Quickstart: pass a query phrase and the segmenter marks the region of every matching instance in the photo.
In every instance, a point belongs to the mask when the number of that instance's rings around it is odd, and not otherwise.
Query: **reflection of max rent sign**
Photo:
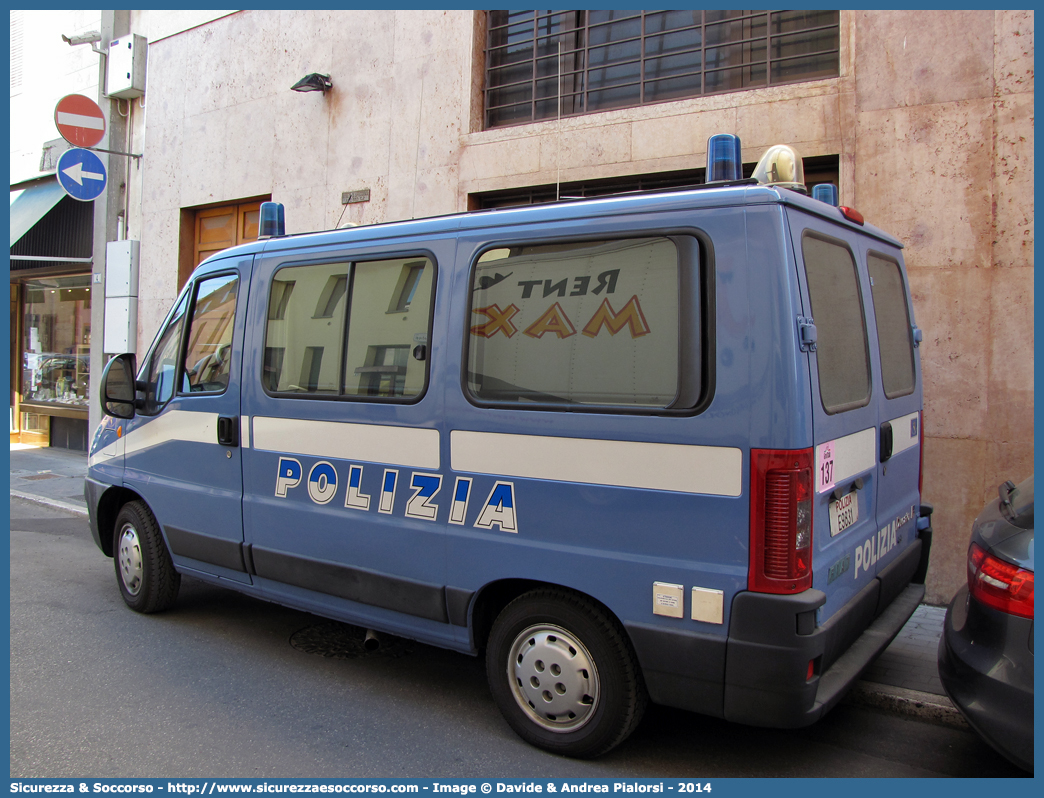
[[[617,312],[606,296],[581,330],[583,335],[594,338],[605,328],[612,336],[627,328],[633,339],[648,334],[650,330],[637,295],[633,295]],[[488,338],[500,333],[511,339],[519,329],[513,318],[522,311],[513,303],[502,309],[498,304],[474,309],[474,312],[486,316],[487,322],[471,327],[472,334]],[[560,303],[556,301],[525,328],[524,334],[533,338],[542,338],[545,333],[553,333],[561,340],[577,333],[574,323]],[[532,298],[535,289],[541,289],[544,297],[564,297],[570,286],[570,278],[558,280],[524,280],[518,282],[523,300]],[[599,273],[591,293],[600,294],[604,289],[608,295],[615,291],[619,269]],[[573,278],[569,296],[583,296],[587,294],[592,279],[588,275]],[[521,318],[519,323],[525,323],[526,318]]]

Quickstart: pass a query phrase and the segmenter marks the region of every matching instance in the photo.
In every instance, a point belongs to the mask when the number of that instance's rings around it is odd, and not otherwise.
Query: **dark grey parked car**
[[[1033,476],[1016,486],[1009,481],[1000,487],[999,498],[987,504],[973,525],[968,557],[968,584],[957,592],[947,611],[939,652],[939,672],[945,690],[972,727],[991,745],[1022,769],[1033,771],[1033,655],[1034,574]]]

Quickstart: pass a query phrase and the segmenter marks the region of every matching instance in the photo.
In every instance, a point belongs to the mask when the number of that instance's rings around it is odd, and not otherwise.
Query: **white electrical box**
[[[109,354],[135,353],[137,340],[137,311],[138,301],[137,297],[106,297],[105,302],[104,336],[103,345],[104,353]]]
[[[110,42],[107,63],[107,96],[120,99],[133,99],[144,95],[146,78],[147,42],[146,37],[135,34],[130,34]]]
[[[123,240],[119,241],[106,242],[106,256],[105,297],[138,296],[138,267],[140,244],[139,240]]]
[[[107,241],[106,248],[105,277],[105,311],[103,349],[106,354],[117,354],[136,351],[137,336],[138,272],[140,242],[136,240]]]

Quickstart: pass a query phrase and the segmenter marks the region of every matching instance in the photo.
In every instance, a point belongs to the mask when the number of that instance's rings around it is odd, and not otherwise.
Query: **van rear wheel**
[[[175,569],[155,519],[145,504],[139,500],[123,505],[117,517],[114,530],[113,549],[116,577],[124,601],[133,610],[143,613],[157,612],[168,608],[176,599],[180,586],[180,575]]]
[[[640,720],[648,701],[635,656],[620,626],[608,613],[586,598],[563,590],[548,589],[529,592],[510,603],[496,619],[486,648],[487,675],[495,701],[511,728],[529,743],[552,752],[577,757],[596,757],[609,751],[630,735]]]

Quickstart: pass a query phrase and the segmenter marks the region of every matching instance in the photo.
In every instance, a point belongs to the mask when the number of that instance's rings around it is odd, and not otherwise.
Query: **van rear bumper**
[[[924,585],[910,584],[863,632],[849,648],[822,674],[805,681],[809,661],[816,662],[829,642],[816,639],[830,633],[829,625],[790,647],[730,639],[728,645],[724,710],[724,717],[731,721],[759,726],[794,728],[809,725],[818,719],[837,703],[859,676],[890,643],[910,618],[922,600],[925,592]]]
[[[669,632],[644,624],[625,624],[637,654],[652,701],[758,727],[795,728],[810,725],[834,706],[862,673],[896,636],[924,598],[925,586],[913,581],[929,541],[916,540],[842,609],[822,625],[816,626],[816,610],[826,602],[826,594],[814,588],[792,596],[742,592],[733,597],[728,639],[680,632]],[[813,678],[807,679],[810,660],[813,664]]]
[[[814,626],[815,610],[825,602],[825,594],[815,589],[791,597],[744,592],[734,598],[726,656],[724,703],[724,718],[751,725],[790,728],[810,725],[835,705],[860,675],[891,642],[906,623],[924,598],[925,585],[910,582],[922,558],[922,541],[918,539],[841,610],[820,626]],[[811,661],[813,678],[806,679]]]

